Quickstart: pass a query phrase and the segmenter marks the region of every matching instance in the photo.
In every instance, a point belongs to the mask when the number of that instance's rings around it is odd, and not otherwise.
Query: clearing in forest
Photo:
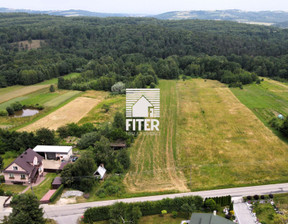
[[[52,130],[55,130],[61,126],[72,122],[76,123],[82,118],[95,106],[102,100],[100,99],[96,99],[85,97],[79,97],[65,105],[59,109],[55,111],[41,119],[23,128],[19,129],[19,131],[34,131],[40,128],[48,128]]]

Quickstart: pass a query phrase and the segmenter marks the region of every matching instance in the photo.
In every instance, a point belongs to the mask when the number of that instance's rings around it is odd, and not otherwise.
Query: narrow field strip
[[[23,96],[36,91],[42,89],[49,87],[49,85],[35,85],[31,86],[27,86],[20,88],[15,88],[15,90],[1,94],[0,95],[0,103],[2,103],[10,100],[17,97]]]
[[[48,128],[52,130],[55,130],[61,126],[65,125],[66,124],[74,122],[76,123],[82,118],[94,107],[102,100],[84,97],[79,97],[64,106],[48,115],[45,117],[23,128],[19,129],[19,131],[34,131],[38,129],[43,127]]]
[[[70,91],[66,93],[64,93],[64,94],[57,97],[45,103],[44,104],[45,107],[55,107],[59,105],[67,100],[80,93],[80,91]]]
[[[128,191],[131,192],[142,192],[165,191],[179,191],[183,192],[188,191],[185,178],[181,170],[177,170],[177,163],[174,155],[178,154],[173,152],[178,149],[175,148],[176,134],[175,120],[177,116],[177,106],[176,85],[176,81],[171,81],[161,80],[160,84],[161,94],[161,107],[160,130],[160,136],[155,136],[145,135],[145,133],[141,134],[133,145],[130,151],[131,157],[131,168],[124,180]]]

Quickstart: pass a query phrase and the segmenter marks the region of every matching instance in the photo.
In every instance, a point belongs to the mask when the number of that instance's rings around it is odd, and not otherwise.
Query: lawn
[[[53,180],[57,175],[56,173],[47,173],[45,176],[45,180],[42,182],[37,186],[33,187],[33,191],[35,195],[36,195],[39,200],[48,192],[49,189],[50,191],[51,185],[51,184]],[[27,192],[27,193],[31,193],[32,192],[30,188]]]
[[[174,224],[180,224],[182,220],[186,220],[185,219],[177,217],[178,218],[172,218],[170,213],[166,215],[163,216],[165,217],[161,217],[158,215],[144,216],[140,218],[139,223],[140,224]],[[109,224],[109,221],[97,221],[99,222],[94,222],[94,224]]]
[[[259,221],[268,224],[273,224],[273,216],[276,214],[272,205],[268,203],[263,203],[265,204],[259,204],[253,205],[256,207],[252,210],[255,212],[256,212],[257,218]]]
[[[288,113],[288,86],[282,83],[273,80],[265,79],[260,85],[252,84],[244,86],[243,90],[236,88],[231,88],[231,90],[238,99],[246,106],[266,125],[267,125],[270,120],[275,117],[280,113],[287,117]]]
[[[217,81],[198,79],[193,79],[184,81],[160,81],[161,101],[160,136],[149,136],[144,133],[140,134],[130,149],[131,167],[124,180],[128,192],[144,192],[173,190],[178,191],[212,189],[282,182],[288,181],[287,159],[288,153],[288,145],[282,141],[268,128],[246,107],[236,98],[227,86]]]
[[[8,191],[10,191],[14,193],[18,193],[22,192],[26,187],[27,189],[27,186],[14,184],[10,185],[6,184],[2,184],[1,187],[5,192]]]

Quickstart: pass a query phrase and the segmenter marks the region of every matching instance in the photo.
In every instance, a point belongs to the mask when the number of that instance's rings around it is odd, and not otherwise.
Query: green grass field
[[[265,79],[260,85],[252,84],[244,86],[243,90],[236,88],[232,88],[231,90],[238,99],[246,106],[266,125],[268,125],[268,122],[273,118],[278,116],[278,114],[282,114],[287,117],[288,113],[288,86],[279,82],[272,80]]]
[[[144,192],[173,190],[179,191],[211,189],[272,183],[288,181],[287,161],[288,151],[288,146],[282,141],[268,128],[246,107],[236,98],[227,86],[217,81],[197,79],[184,81],[160,81],[161,97],[161,103],[160,136],[148,136],[144,134],[140,134],[130,150],[132,166],[124,179],[128,192]]]
[[[64,102],[80,93],[80,91],[69,91],[52,99],[48,101],[43,104],[45,108],[46,107],[55,107],[59,105]]]
[[[54,79],[46,80],[36,85],[48,85],[46,84],[53,85],[51,84],[56,85],[57,85],[58,81],[58,78],[52,78]],[[71,73],[62,77],[67,78],[73,78],[78,76],[82,74],[80,73]]]
[[[10,191],[14,193],[19,193],[23,191],[27,186],[14,184],[9,185],[7,184],[1,184],[1,188],[6,192],[6,191]]]

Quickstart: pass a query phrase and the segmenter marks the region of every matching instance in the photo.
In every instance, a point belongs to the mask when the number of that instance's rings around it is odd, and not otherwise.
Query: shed
[[[52,189],[57,189],[61,186],[62,182],[61,177],[55,177],[52,183]]]
[[[32,150],[43,156],[47,161],[47,159],[58,160],[56,159],[64,160],[68,161],[73,152],[72,151],[72,146],[63,146],[45,145],[38,145]]]
[[[104,165],[100,165],[94,173],[93,175],[97,178],[101,180],[104,179],[106,172],[106,168],[105,170]]]
[[[117,150],[122,149],[127,147],[126,143],[124,142],[113,142],[115,143],[111,143],[110,146],[112,148],[115,150]]]

